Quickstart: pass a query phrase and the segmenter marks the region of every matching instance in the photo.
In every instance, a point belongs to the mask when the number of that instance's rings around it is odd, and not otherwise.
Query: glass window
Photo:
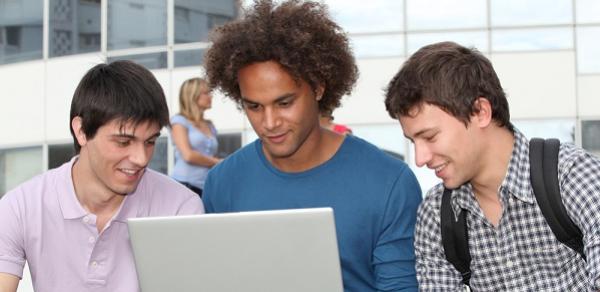
[[[71,157],[75,156],[75,150],[72,142],[67,144],[48,145],[48,169],[52,169],[60,166],[66,162],[70,161]]]
[[[440,29],[465,28],[483,28],[487,27],[487,1],[475,0],[407,0],[407,30],[415,30]]]
[[[130,60],[142,65],[148,69],[152,70],[153,69],[158,69],[167,68],[167,52],[162,52],[160,53],[155,53],[135,55],[131,55],[111,57],[107,58],[109,63],[117,60]]]
[[[456,32],[434,33],[428,33],[408,34],[408,53],[409,55],[415,52],[420,48],[426,45],[443,41],[452,41],[467,47],[474,47],[485,54],[488,50],[488,42],[487,31],[475,31],[471,32]]]
[[[167,175],[168,173],[168,165],[167,161],[168,159],[167,155],[168,143],[168,138],[165,136],[160,136],[156,141],[153,156],[149,164],[149,168],[164,174]]]
[[[195,50],[190,50],[174,51],[174,66],[177,67],[194,66],[198,66],[202,65],[205,49],[197,49]]]
[[[492,51],[520,51],[543,50],[573,49],[573,32],[572,28],[541,28],[539,29],[512,29],[492,30]]]
[[[43,34],[43,1],[37,0],[0,0],[0,64],[3,64],[42,58]]]
[[[352,36],[350,40],[355,57],[359,58],[372,57],[402,56],[404,55],[404,38],[402,34],[392,34],[390,35],[368,35]]]
[[[49,0],[50,10],[49,33],[50,45],[49,56],[51,57],[98,51],[100,50],[100,0],[81,0],[77,1],[63,0]]]
[[[508,26],[531,25],[566,24],[572,23],[572,0],[530,0],[526,1],[518,0],[491,0],[491,22],[492,26]]]
[[[590,120],[588,121],[582,121],[582,147],[587,150],[599,156],[600,156],[600,120]]]
[[[526,137],[531,138],[537,137],[540,138],[556,138],[563,142],[574,143],[575,131],[575,120],[571,119],[541,119],[539,120],[518,120],[512,121],[516,128],[523,133]]]
[[[230,0],[221,0],[217,1],[211,0],[175,0],[175,18],[175,43],[183,43],[207,41],[209,31],[213,28],[235,19],[237,14],[236,1]]]
[[[108,3],[108,50],[167,45],[167,0],[110,0]]]
[[[42,147],[25,147],[27,148],[4,149],[0,149],[0,196],[1,196],[21,183],[29,179],[43,171],[43,161]]]
[[[596,0],[575,0],[576,8],[576,17],[578,23],[596,23],[600,22],[600,1]]]
[[[217,136],[219,147],[218,152],[216,156],[224,158],[237,150],[241,148],[242,138],[241,133],[224,133]]]
[[[334,20],[346,31],[350,33],[380,32],[401,31],[405,28],[403,26],[404,8],[404,1],[400,0],[370,0],[367,5],[364,1],[358,0],[327,0],[326,3],[330,9],[331,14]]]
[[[600,26],[593,26],[589,27],[577,27],[577,64],[579,73],[600,73],[600,38],[597,37],[600,35]]]

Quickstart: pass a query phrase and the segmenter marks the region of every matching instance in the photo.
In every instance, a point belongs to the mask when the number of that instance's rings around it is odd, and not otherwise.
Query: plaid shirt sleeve
[[[580,228],[584,235],[584,248],[587,259],[586,263],[591,289],[595,291],[600,291],[600,159],[582,149],[574,147],[570,145],[565,145],[561,151],[561,155],[559,168],[561,175],[560,177],[562,198],[566,209],[571,218]]]
[[[461,291],[463,288],[461,275],[446,259],[441,240],[440,221],[440,215],[441,197],[443,190],[441,185],[430,190],[419,208],[417,218],[415,234],[415,247],[417,276],[420,291]]]

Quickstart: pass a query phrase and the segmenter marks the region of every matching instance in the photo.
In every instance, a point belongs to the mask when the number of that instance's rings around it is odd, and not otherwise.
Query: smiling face
[[[242,68],[238,73],[239,84],[243,108],[253,128],[263,143],[263,150],[270,161],[285,162],[288,158],[295,159],[309,158],[311,150],[318,147],[320,131],[318,101],[323,91],[322,87],[318,88],[316,94],[305,81],[301,80],[297,82],[292,77],[281,65],[273,61],[266,61],[252,64]]]
[[[77,117],[71,122],[78,141],[81,146],[80,157],[76,163],[81,165],[75,169],[81,172],[75,176],[85,181],[79,183],[88,189],[92,189],[94,193],[102,193],[112,195],[123,195],[133,192],[136,188],[153,154],[155,142],[160,134],[160,128],[157,123],[147,122],[136,124],[129,122],[122,123],[117,120],[113,120],[100,127],[93,138],[88,139],[81,129],[81,119]]]
[[[414,107],[407,116],[398,116],[405,136],[414,143],[416,165],[420,167],[425,166],[435,171],[436,176],[443,180],[444,186],[452,189],[458,187],[474,178],[478,172],[480,161],[480,154],[483,150],[479,142],[481,137],[477,127],[470,123],[468,127],[463,123],[437,106],[429,104],[424,104]]]

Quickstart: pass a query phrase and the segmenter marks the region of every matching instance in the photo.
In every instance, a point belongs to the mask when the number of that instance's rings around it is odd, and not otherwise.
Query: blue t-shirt
[[[367,142],[357,137],[347,136],[337,152],[330,160],[312,169],[297,173],[288,173],[280,171],[271,165],[264,155],[260,139],[237,151],[210,171],[204,189],[203,199],[207,213],[320,207],[333,207],[345,291],[417,291],[413,237],[417,208],[422,199],[420,187],[415,176],[405,163],[386,154]]]
[[[171,125],[178,124],[184,126],[187,130],[189,143],[193,150],[207,156],[215,156],[218,149],[217,133],[212,123],[209,123],[212,134],[210,137],[201,132],[193,123],[183,116],[179,114],[171,117]],[[180,152],[175,145],[175,162],[172,176],[175,180],[188,183],[203,190],[209,168],[201,166],[190,164],[183,159]]]

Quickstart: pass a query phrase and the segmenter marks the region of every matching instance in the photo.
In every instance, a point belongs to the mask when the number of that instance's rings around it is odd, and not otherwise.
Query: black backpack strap
[[[468,242],[468,234],[466,218],[466,211],[462,209],[456,221],[451,203],[451,198],[452,190],[448,189],[445,189],[443,195],[440,209],[441,229],[442,242],[446,258],[461,274],[463,284],[469,286],[470,279],[471,275],[470,266],[471,259]]]
[[[583,238],[581,230],[576,226],[568,215],[561,199],[560,188],[558,178],[558,156],[560,145],[560,141],[556,139],[548,139],[532,138],[530,142],[529,154],[531,183],[537,202],[547,222],[557,239],[561,242],[577,252],[585,259],[585,255],[583,249]]]

